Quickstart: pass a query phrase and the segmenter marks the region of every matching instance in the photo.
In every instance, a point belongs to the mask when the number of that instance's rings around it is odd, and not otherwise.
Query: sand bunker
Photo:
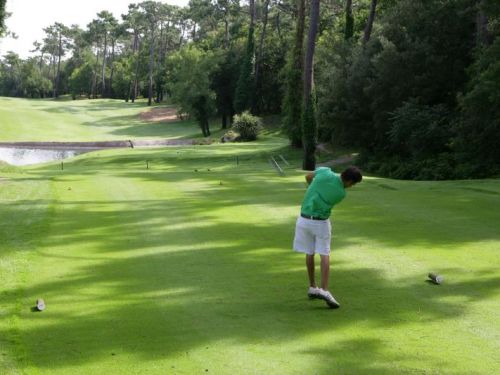
[[[176,108],[152,108],[152,109],[140,113],[139,116],[141,120],[152,122],[175,122],[180,120],[178,116],[177,117],[177,112]]]

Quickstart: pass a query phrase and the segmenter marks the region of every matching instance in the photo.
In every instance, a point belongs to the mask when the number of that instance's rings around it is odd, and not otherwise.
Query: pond
[[[23,148],[0,147],[0,160],[12,165],[19,166],[31,165],[66,159],[93,150],[55,149],[45,149]]]

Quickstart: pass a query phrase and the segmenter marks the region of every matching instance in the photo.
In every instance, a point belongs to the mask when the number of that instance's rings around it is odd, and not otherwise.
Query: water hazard
[[[88,151],[86,150],[50,149],[20,148],[0,147],[0,160],[12,165],[19,166],[23,166],[43,163],[70,158]]]

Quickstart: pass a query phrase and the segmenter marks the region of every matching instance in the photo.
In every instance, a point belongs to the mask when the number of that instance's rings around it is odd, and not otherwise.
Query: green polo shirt
[[[330,217],[332,208],[341,201],[343,200],[346,194],[342,180],[340,176],[327,167],[320,167],[315,170],[314,180],[313,179],[306,192],[301,208],[301,213],[309,216],[313,216],[327,219]]]

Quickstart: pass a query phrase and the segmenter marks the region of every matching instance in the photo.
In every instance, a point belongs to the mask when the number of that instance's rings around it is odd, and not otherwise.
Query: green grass
[[[145,101],[138,101],[134,103],[127,103],[121,100],[78,100],[74,101],[32,100],[0,97],[0,141],[91,141],[148,138],[198,138],[202,135],[197,124],[193,121],[180,121],[168,123],[162,122],[148,122],[140,119],[139,113],[150,110]]]
[[[347,199],[334,210],[331,289],[342,305],[339,310],[328,310],[322,301],[308,301],[304,257],[291,251],[295,220],[305,188],[299,153],[286,149],[286,141],[274,134],[251,144],[196,146],[183,148],[110,150],[83,155],[65,163],[64,172],[54,163],[24,169],[0,166],[0,308],[0,374],[203,374],[498,374],[500,278],[498,249],[500,244],[499,180],[439,182],[411,182],[369,177],[348,192]],[[292,162],[282,178],[267,164],[267,155],[282,153]],[[424,281],[429,271],[441,272],[446,281],[439,287]],[[44,298],[48,308],[39,314],[29,311],[37,298]]]

